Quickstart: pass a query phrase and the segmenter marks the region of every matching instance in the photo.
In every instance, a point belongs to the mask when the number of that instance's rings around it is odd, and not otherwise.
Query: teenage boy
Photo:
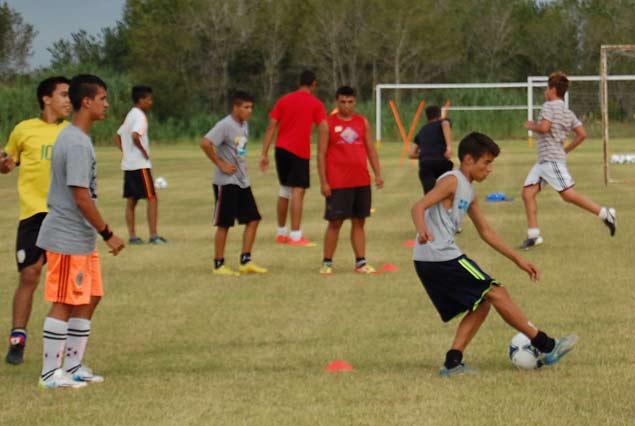
[[[125,215],[129,236],[129,244],[139,245],[145,242],[137,236],[135,229],[135,209],[139,199],[147,199],[147,217],[150,235],[149,244],[166,244],[167,240],[158,235],[157,229],[158,213],[158,202],[151,171],[150,151],[149,142],[147,113],[152,106],[153,102],[152,88],[145,86],[133,86],[132,95],[133,106],[115,135],[115,142],[123,154],[121,165],[124,175],[123,197],[127,199]]]
[[[263,172],[267,170],[269,162],[268,153],[269,147],[276,133],[275,155],[277,172],[280,184],[279,196],[277,204],[277,218],[278,224],[276,242],[294,246],[313,247],[317,245],[304,237],[301,230],[301,221],[305,191],[310,186],[309,167],[311,134],[313,125],[318,125],[319,135],[326,135],[328,131],[325,108],[321,102],[313,95],[317,86],[317,80],[315,74],[310,71],[303,71],[300,77],[300,85],[299,89],[280,98],[269,115],[270,121],[265,133],[260,163],[260,167]],[[291,219],[291,232],[286,226],[287,214],[289,210],[289,199],[291,199],[290,215]]]
[[[439,374],[446,377],[461,373],[467,373],[472,371],[463,361],[464,351],[486,318],[492,305],[510,326],[530,337],[533,346],[541,352],[544,364],[553,365],[576,345],[577,338],[575,334],[556,340],[534,326],[500,283],[487,274],[461,251],[454,241],[455,233],[466,212],[474,224],[481,238],[493,248],[511,260],[521,269],[527,272],[532,282],[539,279],[539,271],[534,265],[524,260],[503,241],[490,226],[480,210],[474,190],[471,185],[473,181],[482,182],[491,173],[493,162],[500,152],[499,147],[488,136],[478,133],[470,133],[459,144],[460,169],[448,172],[441,176],[432,190],[412,207],[412,216],[417,232],[417,241],[413,256],[415,269],[431,300],[445,323],[466,312],[459,324],[454,340]]]
[[[582,124],[572,111],[567,108],[564,102],[564,98],[569,86],[569,79],[562,72],[554,72],[549,76],[548,85],[544,93],[545,101],[539,115],[538,123],[527,121],[523,127],[538,134],[538,161],[531,169],[524,183],[522,193],[528,225],[527,238],[521,245],[519,249],[528,249],[544,242],[538,224],[536,195],[548,183],[558,192],[563,200],[576,205],[598,216],[608,228],[611,236],[615,235],[616,227],[616,214],[615,209],[601,206],[573,189],[575,182],[569,173],[566,162],[566,155],[580,145],[587,136],[586,132]],[[564,142],[571,131],[575,132],[575,140],[564,148]]]
[[[96,159],[95,151],[89,134],[94,121],[103,120],[108,107],[106,85],[100,78],[92,75],[77,75],[70,81],[69,96],[75,113],[72,122],[59,135],[53,150],[51,164],[51,182],[48,198],[49,213],[44,220],[36,244],[47,252],[48,270],[46,278],[45,299],[53,304],[44,322],[43,339],[43,366],[39,382],[40,388],[83,387],[88,382],[102,382],[104,377],[95,375],[82,361],[90,333],[92,316],[103,294],[100,260],[96,247],[96,236],[98,231],[114,256],[125,247],[123,241],[112,232],[102,217],[96,205],[97,193]]]
[[[23,362],[24,352],[27,339],[27,327],[32,307],[33,294],[39,283],[42,267],[46,260],[43,250],[36,246],[37,235],[48,210],[46,202],[50,181],[51,153],[58,135],[68,122],[63,120],[70,114],[71,104],[68,96],[69,80],[61,75],[45,79],[37,86],[36,95],[41,111],[41,117],[29,119],[21,122],[11,132],[5,151],[0,157],[0,173],[7,174],[19,166],[18,191],[20,202],[20,210],[16,246],[16,261],[19,274],[19,283],[15,291],[13,302],[12,328],[9,338],[9,349],[5,359],[7,363],[17,365]]]
[[[369,160],[374,173],[376,186],[379,190],[383,185],[377,152],[372,141],[372,136],[369,124],[365,117],[354,113],[356,94],[354,88],[343,86],[336,90],[337,112],[327,118],[329,133],[321,138],[318,145],[318,169],[321,185],[321,193],[326,198],[325,217],[328,223],[324,239],[323,263],[319,273],[329,276],[332,272],[333,259],[341,226],[346,219],[351,219],[351,242],[355,257],[355,272],[368,274],[376,272],[374,268],[368,264],[365,255],[365,245],[366,239],[364,226],[366,218],[370,216],[371,202],[371,180],[368,168]]]
[[[253,110],[253,99],[247,92],[237,91],[232,98],[232,109],[230,114],[216,124],[202,139],[200,146],[207,156],[216,166],[213,186],[215,201],[214,224],[217,228],[215,235],[215,253],[213,274],[237,277],[241,273],[266,273],[267,269],[259,266],[251,261],[251,253],[261,215],[258,210],[247,175],[245,157],[248,135],[248,122]],[[225,265],[224,252],[229,228],[234,226],[235,220],[245,225],[238,272]]]

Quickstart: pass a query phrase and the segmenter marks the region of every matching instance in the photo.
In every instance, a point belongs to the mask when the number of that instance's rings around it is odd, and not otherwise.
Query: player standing
[[[326,198],[325,218],[328,222],[324,240],[324,255],[320,274],[327,275],[332,274],[333,257],[337,244],[340,229],[345,219],[351,219],[351,242],[355,256],[355,271],[359,273],[374,273],[375,269],[367,263],[365,255],[365,245],[366,239],[364,227],[365,219],[370,216],[371,202],[371,180],[368,168],[369,160],[374,173],[376,186],[379,190],[383,185],[378,156],[372,140],[372,136],[369,124],[365,117],[354,113],[356,98],[355,89],[343,85],[336,92],[337,112],[327,118],[329,133],[320,138],[318,145],[318,169],[321,185],[321,192]]]
[[[441,176],[432,190],[412,207],[412,217],[418,234],[413,256],[416,271],[425,289],[443,321],[447,322],[459,315],[467,312],[460,322],[453,342],[440,373],[443,377],[470,372],[469,367],[463,363],[463,352],[478,331],[493,306],[507,323],[530,338],[533,346],[541,352],[543,362],[548,365],[557,363],[561,357],[574,347],[577,340],[576,334],[555,340],[533,326],[502,285],[482,271],[480,267],[460,250],[454,240],[457,229],[466,212],[474,224],[481,238],[497,251],[511,260],[534,281],[539,279],[539,271],[535,266],[519,257],[491,228],[480,210],[474,190],[471,183],[484,181],[492,170],[492,164],[501,150],[488,136],[478,133],[470,133],[459,144],[460,169],[448,172]]]
[[[93,374],[91,369],[81,363],[90,333],[92,316],[103,294],[100,260],[96,247],[97,230],[115,256],[125,247],[123,241],[112,232],[102,217],[96,205],[97,193],[96,159],[95,152],[89,133],[94,122],[104,119],[108,107],[106,83],[94,75],[77,75],[70,81],[69,96],[75,112],[72,121],[59,135],[53,150],[51,165],[51,182],[48,198],[49,213],[44,220],[36,244],[47,251],[48,270],[46,278],[45,299],[53,304],[44,322],[43,339],[43,365],[39,384],[41,388],[80,387],[85,386],[87,382],[101,382],[104,378]]]
[[[241,273],[266,273],[267,269],[259,266],[251,261],[251,252],[259,222],[261,218],[250,185],[246,170],[246,162],[244,157],[247,148],[248,134],[248,122],[253,110],[253,98],[246,92],[237,91],[232,98],[232,112],[216,124],[203,138],[200,145],[208,157],[217,167],[214,178],[214,194],[215,198],[214,223],[216,227],[215,242],[214,274],[232,276],[240,274],[225,265],[224,252],[229,228],[234,226],[235,220],[245,225],[239,271]]]
[[[145,243],[138,237],[135,231],[135,209],[139,199],[147,199],[147,217],[150,235],[149,244],[166,244],[167,240],[158,235],[157,229],[158,213],[158,201],[151,172],[151,168],[147,113],[152,106],[153,102],[152,88],[145,86],[134,86],[132,90],[132,100],[134,105],[128,113],[123,123],[120,127],[115,137],[115,141],[123,155],[121,167],[124,172],[124,180],[123,197],[127,199],[125,215],[129,236],[129,243],[137,245]]]
[[[573,189],[575,183],[568,170],[566,162],[566,155],[580,145],[587,136],[586,132],[582,124],[572,111],[567,108],[564,102],[564,98],[569,86],[569,79],[562,72],[554,72],[549,76],[548,85],[544,92],[545,100],[539,115],[538,123],[527,121],[524,126],[529,130],[538,133],[538,161],[531,169],[524,183],[522,193],[528,225],[527,238],[521,245],[519,249],[528,249],[544,242],[538,224],[536,195],[548,183],[558,192],[563,200],[576,205],[598,216],[609,229],[611,237],[616,233],[616,213],[614,208],[603,207]],[[575,134],[575,140],[564,148],[564,141],[572,130]]]
[[[278,224],[276,242],[289,244],[295,246],[314,247],[314,243],[303,237],[301,229],[301,221],[305,191],[310,185],[309,168],[311,133],[313,124],[317,125],[321,136],[328,133],[325,109],[323,105],[313,94],[317,86],[317,80],[315,74],[310,71],[303,71],[300,77],[300,85],[299,89],[280,98],[269,115],[270,119],[264,138],[260,165],[261,171],[266,171],[269,163],[268,149],[277,131],[277,137],[275,147],[276,166],[280,185],[279,196],[277,204],[277,218]],[[286,226],[286,221],[289,208],[289,199],[291,199],[291,233]]]
[[[12,330],[9,337],[10,345],[5,359],[7,363],[16,365],[22,363],[27,337],[27,326],[31,311],[34,292],[39,282],[42,267],[46,260],[43,250],[36,246],[36,239],[43,220],[48,211],[46,201],[50,180],[51,153],[59,132],[69,123],[62,120],[69,116],[71,105],[68,95],[69,80],[64,77],[60,76],[45,79],[37,86],[36,95],[42,112],[41,117],[22,121],[14,128],[5,147],[6,153],[0,157],[0,173],[7,174],[19,165],[18,189],[20,208],[16,247],[16,261],[19,273],[19,283],[14,295],[13,304]]]

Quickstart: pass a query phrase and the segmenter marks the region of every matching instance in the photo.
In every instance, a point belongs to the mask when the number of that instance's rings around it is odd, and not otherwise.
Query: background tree
[[[3,2],[0,6],[0,77],[15,73],[25,72],[27,68],[27,60],[32,53],[31,49],[33,40],[37,34],[32,25],[24,22],[22,16],[17,12],[10,8],[7,3]]]

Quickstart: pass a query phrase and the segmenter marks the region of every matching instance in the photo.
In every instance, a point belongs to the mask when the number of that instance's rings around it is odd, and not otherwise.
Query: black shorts
[[[261,219],[257,206],[250,187],[245,188],[241,188],[237,185],[232,184],[219,186],[215,184],[213,186],[215,199],[214,218],[214,225],[218,227],[227,228],[234,226],[236,218],[239,224],[246,224],[253,221],[257,221]]]
[[[476,309],[490,290],[492,285],[500,285],[497,281],[481,270],[479,266],[464,255],[448,261],[436,262],[414,261],[416,271],[425,289],[444,322],[448,322],[459,314]]]
[[[284,149],[276,147],[275,152],[276,167],[279,180],[281,185],[290,187],[309,188],[310,184],[310,179],[309,160],[300,157]]]
[[[43,256],[46,264],[46,258],[44,250],[36,246],[36,243],[40,228],[47,213],[38,213],[28,218],[20,221],[18,226],[16,244],[16,263],[19,272],[25,268],[34,264]]]
[[[136,170],[128,170],[124,171],[124,177],[123,198],[132,198],[136,200],[141,199],[147,199],[149,200],[156,199],[156,195],[153,178],[152,179],[151,169],[140,169]]]
[[[443,174],[453,169],[453,162],[444,158],[437,159],[433,158],[427,159],[423,158],[419,163],[419,177],[423,188],[424,194],[430,191],[435,186],[437,178]]]
[[[348,188],[332,189],[332,193],[330,197],[326,198],[324,218],[329,221],[342,219],[357,218],[365,218],[370,216],[371,202],[371,190],[370,186]]]

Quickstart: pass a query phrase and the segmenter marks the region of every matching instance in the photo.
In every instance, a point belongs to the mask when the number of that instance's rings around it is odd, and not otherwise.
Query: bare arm
[[[133,132],[132,135],[134,145],[141,151],[145,159],[147,160],[150,158],[147,152],[144,148],[141,142],[141,136],[138,132]]]
[[[446,150],[443,156],[450,161],[452,157],[452,132],[450,122],[447,120],[443,120],[441,125],[446,145]]]
[[[216,153],[214,149],[212,141],[208,140],[207,138],[203,138],[200,143],[200,146],[210,160],[225,174],[229,175],[233,174],[238,170],[235,164],[224,162]]]
[[[329,136],[328,132],[319,132],[318,135],[317,164],[321,188],[321,192],[323,196],[327,197],[331,197],[331,189],[328,183],[326,173],[326,163],[325,165],[326,152],[328,148],[328,142]]]
[[[267,169],[269,164],[268,152],[275,135],[278,128],[278,121],[274,119],[270,119],[264,135],[262,151],[260,163],[260,168],[264,173]]]
[[[122,142],[121,137],[119,134],[115,134],[113,138],[113,143],[114,141],[115,147],[116,145],[121,152],[122,150]]]
[[[530,120],[525,122],[524,126],[526,129],[534,132],[543,134],[549,132],[549,131],[551,127],[551,121],[543,119],[537,125],[535,122]]]
[[[411,210],[412,219],[418,234],[419,243],[424,244],[435,239],[434,235],[428,231],[425,221],[425,212],[428,208],[437,203],[442,202],[447,199],[453,199],[458,182],[455,176],[450,175],[438,181],[431,191],[428,192],[424,197],[414,204]]]
[[[565,147],[565,152],[568,153],[575,149],[576,148],[587,138],[587,134],[586,131],[582,125],[581,125],[574,128],[573,131],[574,132],[576,136],[573,142],[569,144],[569,145]]]
[[[381,176],[381,172],[379,160],[377,151],[373,142],[373,135],[372,130],[367,120],[365,119],[365,125],[366,129],[365,136],[366,134],[365,142],[368,158],[374,173],[376,186],[380,190],[383,186],[384,182]]]
[[[492,229],[482,213],[476,199],[475,199],[470,206],[468,213],[480,236],[486,243],[503,255],[511,260],[521,269],[527,272],[532,281],[538,281],[540,273],[537,267],[521,258],[512,248],[508,246],[496,232]]]
[[[409,149],[408,156],[411,159],[418,159],[420,154],[420,149],[419,145],[413,142],[409,145]]]
[[[74,200],[78,208],[86,220],[99,232],[101,232],[105,230],[107,226],[98,209],[90,195],[88,188],[73,186],[72,189]],[[110,251],[113,255],[117,255],[124,247],[123,241],[116,235],[112,235],[112,237],[106,241],[105,241],[111,250]]]

